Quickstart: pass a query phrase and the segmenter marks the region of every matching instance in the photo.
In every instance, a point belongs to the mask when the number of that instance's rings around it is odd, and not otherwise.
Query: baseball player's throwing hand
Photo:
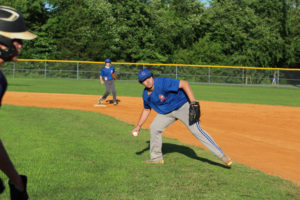
[[[132,133],[132,136],[138,136],[139,134],[140,128],[138,125],[137,127],[133,129],[131,133]]]

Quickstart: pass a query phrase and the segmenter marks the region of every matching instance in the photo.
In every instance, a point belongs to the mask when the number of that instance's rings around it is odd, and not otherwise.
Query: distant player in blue
[[[102,68],[100,72],[100,82],[101,84],[105,84],[106,90],[105,94],[98,100],[98,104],[101,104],[102,101],[105,100],[110,93],[110,91],[112,92],[113,96],[113,101],[114,105],[117,105],[118,103],[116,97],[116,93],[114,81],[115,79],[116,81],[115,70],[113,66],[111,66],[111,61],[110,59],[106,59],[105,62],[105,67]]]
[[[143,94],[144,107],[137,125],[132,131],[133,136],[135,131],[139,133],[140,129],[147,119],[152,109],[156,110],[157,115],[150,127],[150,160],[146,161],[146,163],[152,163],[163,164],[164,162],[162,152],[162,132],[169,126],[177,120],[182,121],[195,137],[213,153],[224,162],[227,167],[231,167],[232,161],[215,142],[211,136],[204,130],[200,126],[199,120],[195,123],[189,126],[189,109],[190,103],[196,102],[192,90],[187,81],[168,78],[153,78],[151,71],[144,69],[138,73],[139,82],[145,86]]]
[[[272,85],[276,85],[277,83],[277,74],[278,73],[274,72],[272,83]]]

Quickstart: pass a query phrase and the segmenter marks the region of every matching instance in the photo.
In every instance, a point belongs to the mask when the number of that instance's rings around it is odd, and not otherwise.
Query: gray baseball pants
[[[189,104],[187,101],[182,107],[167,114],[160,114],[158,113],[156,117],[153,121],[150,127],[150,158],[152,161],[163,160],[162,149],[162,133],[164,130],[178,119],[183,122],[193,135],[206,147],[219,158],[223,157],[225,155],[221,148],[217,145],[211,136],[204,130],[200,127],[200,123],[198,122],[190,126],[189,123]]]
[[[107,80],[105,81],[104,81],[106,89],[106,91],[104,95],[102,97],[103,100],[107,98],[107,97],[110,93],[111,90],[113,95],[113,100],[116,101],[116,92],[115,87],[114,80]]]

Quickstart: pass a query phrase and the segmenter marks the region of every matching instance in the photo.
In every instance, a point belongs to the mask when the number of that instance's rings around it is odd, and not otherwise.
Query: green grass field
[[[44,109],[40,108],[3,105],[0,114],[1,139],[20,173],[29,176],[28,191],[31,199],[52,200],[62,199],[66,200],[123,199],[217,199],[279,199],[300,199],[300,187],[292,182],[268,175],[235,162],[232,169],[224,168],[219,160],[210,153],[200,148],[187,145],[173,139],[163,138],[163,148],[165,165],[149,165],[142,163],[149,158],[149,131],[144,129],[139,137],[132,137],[130,133],[134,126],[101,114],[81,111],[56,109]],[[300,92],[296,89],[256,88],[225,86],[192,85],[197,99],[216,101],[299,106]],[[100,94],[104,92],[103,87],[99,86],[98,81],[52,80],[20,80],[9,80],[9,91],[16,91],[91,94]],[[140,96],[142,88],[137,82],[117,82],[118,94],[124,96]],[[8,199],[10,190],[6,189],[5,193],[0,196],[0,200]],[[0,172],[0,176],[5,182],[7,187],[7,178]]]

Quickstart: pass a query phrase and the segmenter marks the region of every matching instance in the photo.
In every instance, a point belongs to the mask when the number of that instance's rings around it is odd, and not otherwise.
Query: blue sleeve
[[[179,89],[179,85],[180,81],[179,79],[163,78],[162,83],[163,87],[165,91],[177,92]]]
[[[147,109],[151,109],[151,108],[144,100],[144,108]]]
[[[115,73],[115,69],[116,68],[112,67],[113,73]]]
[[[146,99],[145,101],[146,95],[147,92],[144,90],[142,95],[143,99],[144,108],[147,109],[151,109],[150,105],[146,102],[148,101]]]
[[[104,76],[103,69],[103,67],[100,72],[100,76]]]

